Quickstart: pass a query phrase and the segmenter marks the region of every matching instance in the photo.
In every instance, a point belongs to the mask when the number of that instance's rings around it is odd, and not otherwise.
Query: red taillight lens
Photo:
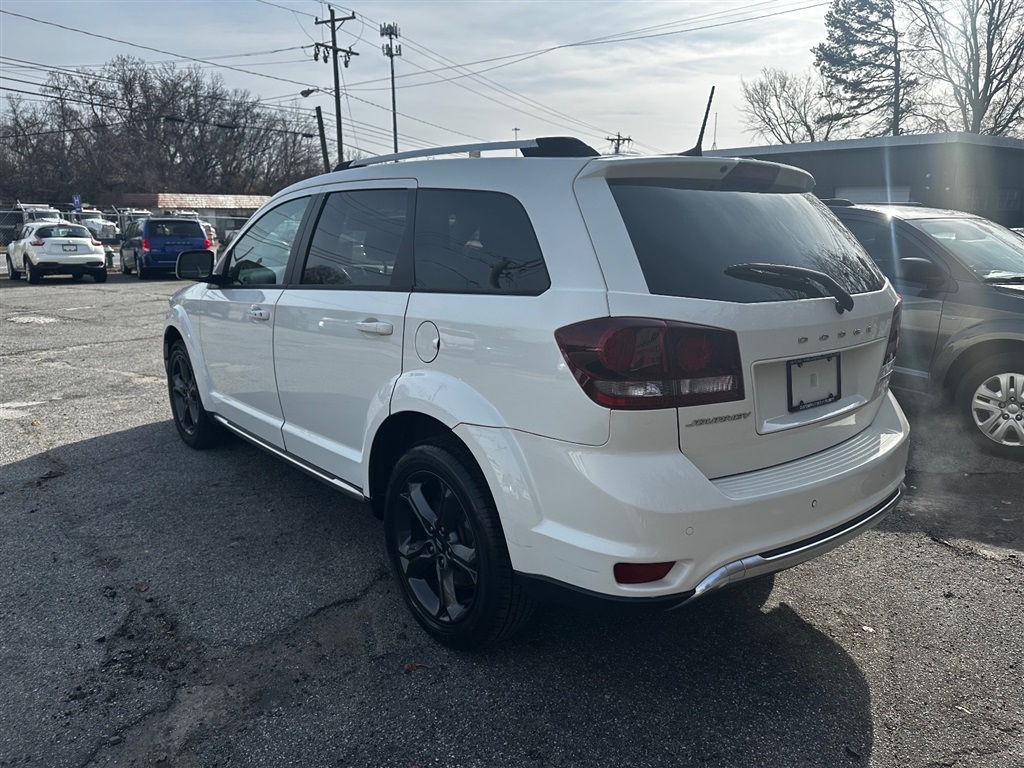
[[[141,243],[142,251],[150,251],[150,242],[148,238],[143,238]]]
[[[589,320],[561,328],[555,332],[556,340],[571,371],[587,395],[601,406],[619,409],[648,409],[671,408],[739,400],[744,398],[742,367],[736,334],[732,331],[671,321],[642,318],[615,317]]]
[[[897,301],[893,311],[892,324],[890,330],[884,358],[883,364],[888,364],[894,361],[898,347],[900,336],[901,319],[902,309],[902,298],[897,295]]]
[[[35,239],[37,240],[30,241],[30,245],[40,247],[38,246],[43,246],[45,245],[45,241],[41,239]]]
[[[204,239],[204,249],[210,249],[211,245],[211,241],[209,238],[205,238],[207,239]]]
[[[665,577],[675,564],[674,562],[663,562],[661,563],[616,563],[613,569],[616,582],[622,584],[634,584],[647,583],[659,580]]]
[[[94,246],[101,246],[102,242],[98,240],[92,238],[91,243]]]

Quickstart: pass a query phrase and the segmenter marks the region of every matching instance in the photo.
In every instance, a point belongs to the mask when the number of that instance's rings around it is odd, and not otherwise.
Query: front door
[[[393,181],[386,183],[357,183],[325,196],[302,268],[277,303],[274,349],[278,388],[284,419],[284,443],[288,452],[358,487],[362,487],[369,425],[387,415],[394,383],[401,373],[404,318],[411,283],[408,253],[411,249],[409,227],[413,182]]]
[[[212,410],[248,432],[278,447],[284,447],[281,429],[283,418],[275,377],[273,347],[276,307],[283,290],[285,272],[311,197],[306,196],[289,200],[264,213],[233,242],[224,271],[231,281],[219,286],[210,286],[201,303],[199,335],[212,385]]]

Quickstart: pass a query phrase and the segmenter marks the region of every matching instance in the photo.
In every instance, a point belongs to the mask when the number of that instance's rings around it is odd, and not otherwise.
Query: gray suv
[[[846,201],[828,201],[833,213],[852,231],[903,298],[902,336],[891,385],[896,389],[938,395],[951,402],[966,429],[984,450],[1006,457],[1024,461],[1024,240],[1009,230],[984,218],[961,212],[911,206],[854,204]]]

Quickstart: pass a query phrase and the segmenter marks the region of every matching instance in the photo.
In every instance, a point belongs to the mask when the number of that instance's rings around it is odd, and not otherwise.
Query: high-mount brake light
[[[584,321],[558,329],[555,333],[556,341],[572,373],[586,394],[595,402],[608,408],[641,410],[683,407],[740,400],[744,398],[742,366],[737,337],[734,331],[665,320],[630,317],[608,317]]]
[[[721,184],[722,191],[763,191],[769,189],[776,181],[781,170],[780,166],[748,161],[739,161],[723,178]]]

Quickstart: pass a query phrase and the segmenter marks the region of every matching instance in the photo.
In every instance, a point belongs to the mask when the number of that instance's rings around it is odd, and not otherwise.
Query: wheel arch
[[[967,373],[977,365],[985,360],[1004,354],[1015,354],[1024,360],[1024,338],[993,338],[970,346],[962,350],[949,364],[942,379],[942,394],[948,398],[952,398],[959,383]]]

